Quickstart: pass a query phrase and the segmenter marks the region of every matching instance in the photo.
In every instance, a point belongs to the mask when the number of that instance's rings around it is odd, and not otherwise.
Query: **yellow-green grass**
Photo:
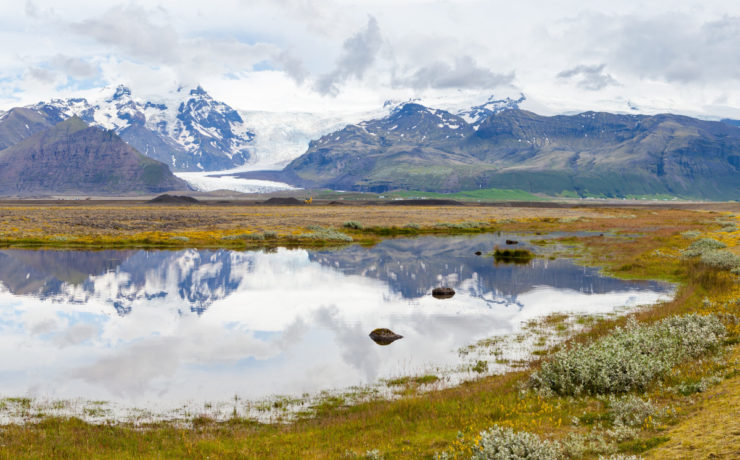
[[[42,204],[30,205],[0,206],[0,247],[113,248],[117,247],[166,248],[191,247],[218,247],[238,249],[277,246],[313,246],[338,243],[334,241],[306,237],[313,227],[331,228],[351,235],[355,241],[370,244],[382,237],[405,235],[474,233],[499,228],[499,222],[550,216],[554,219],[565,218],[598,217],[600,213],[581,209],[546,209],[477,207],[469,206],[437,207],[412,206],[399,208],[394,206],[222,206],[215,205],[163,206],[127,204],[83,205]],[[364,229],[355,231],[342,228],[347,221],[357,221]],[[256,235],[256,239],[244,238],[230,239],[237,235]],[[264,237],[266,233],[274,236]]]
[[[315,415],[287,424],[270,425],[241,420],[220,423],[197,418],[192,428],[163,423],[140,427],[125,425],[89,425],[78,420],[52,419],[0,428],[0,458],[336,458],[377,448],[386,458],[432,458],[436,452],[447,451],[464,456],[468,445],[457,438],[473,439],[478,432],[494,424],[530,431],[549,439],[563,439],[572,433],[589,433],[595,422],[606,418],[605,404],[598,398],[541,397],[532,391],[523,391],[531,369],[496,376],[485,377],[451,388],[420,393],[414,390],[421,383],[412,378],[395,382],[409,387],[405,397],[392,401],[378,400],[351,406],[327,403],[316,409]],[[717,219],[721,214],[682,210],[608,210],[589,210],[587,215],[541,216],[522,215],[493,220],[504,230],[546,233],[559,230],[604,232],[604,236],[581,236],[560,242],[578,247],[584,263],[604,266],[604,270],[624,277],[665,279],[679,283],[675,299],[635,314],[640,321],[653,321],[675,314],[691,312],[740,315],[740,289],[735,275],[719,272],[681,258],[679,251],[691,242],[680,233],[692,229],[725,242],[736,252],[739,233],[722,231]],[[663,384],[652,387],[646,395],[659,404],[674,407],[676,415],[656,425],[644,426],[637,439],[618,445],[624,452],[669,452],[658,458],[700,458],[717,451],[717,442],[684,443],[689,433],[707,439],[733,439],[732,423],[711,427],[705,421],[727,419],[737,400],[737,341],[739,326],[728,320],[729,335],[724,360],[704,359],[682,364]],[[685,395],[665,390],[669,386],[710,376],[728,377],[706,394]],[[572,339],[581,342],[592,341],[625,321],[623,317],[593,321],[589,330]],[[323,220],[311,223],[340,229],[342,224]],[[447,222],[481,221],[468,214]],[[404,219],[390,220],[383,225],[403,227]],[[344,216],[339,221],[361,221],[361,215]],[[584,458],[595,458],[593,451]],[[573,419],[583,420],[574,426]]]

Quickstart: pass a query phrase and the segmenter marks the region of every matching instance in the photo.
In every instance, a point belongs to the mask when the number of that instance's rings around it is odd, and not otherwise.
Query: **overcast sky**
[[[385,99],[479,97],[525,93],[531,110],[547,113],[598,110],[654,112],[669,111],[704,116],[740,116],[740,1],[688,1],[563,1],[391,0],[359,1],[323,0],[133,1],[121,2],[76,0],[54,1],[31,0],[0,3],[0,109],[58,97],[90,93],[108,85],[128,84],[136,94],[156,94],[178,86],[200,84],[214,96],[239,109],[289,111],[367,110],[379,106]]]

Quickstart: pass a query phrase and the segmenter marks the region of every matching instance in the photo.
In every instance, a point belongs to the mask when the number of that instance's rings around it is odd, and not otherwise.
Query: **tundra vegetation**
[[[143,206],[78,207],[1,207],[0,237],[4,246],[21,246],[31,241],[45,247],[112,242],[143,247],[195,246],[254,247],[285,244],[293,236],[332,231],[366,244],[397,235],[450,234],[496,230],[526,233],[571,232],[559,238],[541,240],[537,251],[552,256],[576,256],[582,264],[601,266],[609,274],[634,279],[663,279],[678,285],[673,300],[620,315],[580,319],[558,314],[545,320],[556,334],[576,323],[581,328],[564,342],[542,338],[535,360],[510,365],[505,373],[490,375],[498,360],[496,338],[476,344],[460,354],[490,347],[488,358],[473,358],[482,371],[462,385],[436,388],[438,376],[402,376],[387,382],[398,398],[368,397],[352,404],[342,397],[328,396],[285,423],[264,423],[237,417],[222,423],[199,415],[189,423],[92,423],[31,412],[31,402],[2,401],[28,411],[28,422],[0,427],[0,458],[442,458],[447,459],[518,458],[737,458],[740,428],[736,414],[740,411],[740,283],[730,256],[714,253],[721,250],[736,256],[740,250],[733,204],[699,206],[695,209],[630,208],[529,209],[456,206],[448,208],[324,207],[260,208],[168,208],[164,211]],[[146,219],[152,220],[155,230],[143,237]],[[261,240],[225,236],[261,233]],[[331,242],[306,238],[307,245]]]

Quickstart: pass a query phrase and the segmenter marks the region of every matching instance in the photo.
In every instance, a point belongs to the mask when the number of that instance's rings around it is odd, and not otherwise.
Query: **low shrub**
[[[682,236],[687,239],[696,239],[700,237],[701,236],[701,232],[696,230],[689,230],[681,233]]]
[[[719,270],[729,270],[731,271],[740,268],[740,257],[727,250],[712,250],[702,253],[700,259],[700,263]]]
[[[725,244],[719,241],[715,240],[711,238],[703,238],[693,242],[686,250],[682,251],[682,256],[689,258],[696,257],[700,257],[704,254],[708,252],[720,249],[726,248]]]
[[[349,229],[359,230],[363,229],[363,225],[361,223],[354,221],[348,221],[343,224],[343,227]]]
[[[222,240],[264,240],[265,236],[260,233],[245,233],[243,234],[227,235],[222,237]]]
[[[318,227],[315,226],[310,228],[313,232],[301,235],[302,238],[317,240],[321,240],[343,242],[352,242],[353,238],[350,236],[332,229],[328,228]]]
[[[637,396],[633,395],[629,395],[619,398],[610,395],[607,401],[609,408],[609,413],[615,425],[619,425],[631,427],[639,427],[645,425],[651,425],[667,415],[667,410],[654,404],[649,400],[644,400]]]
[[[650,325],[641,325],[631,318],[625,327],[617,327],[613,333],[587,345],[577,344],[559,351],[537,371],[530,376],[530,385],[537,390],[565,395],[624,393],[632,391],[644,391],[651,382],[666,375],[674,366],[686,359],[697,357],[716,348],[721,344],[726,331],[724,326],[715,315],[703,316],[692,314],[681,316],[671,317]]]
[[[503,460],[557,460],[563,458],[559,442],[543,440],[534,434],[523,431],[516,432],[510,428],[495,425],[487,430],[480,432],[479,438],[471,447],[472,451],[471,460],[486,460],[490,459]],[[444,460],[452,458],[449,454],[444,453],[436,456],[437,459]]]

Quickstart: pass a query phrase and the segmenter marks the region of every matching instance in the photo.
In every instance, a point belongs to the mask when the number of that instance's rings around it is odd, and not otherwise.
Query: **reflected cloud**
[[[486,337],[518,332],[522,321],[555,312],[606,313],[619,306],[652,303],[671,295],[669,285],[629,282],[599,276],[597,270],[574,266],[568,261],[535,261],[527,266],[495,266],[491,260],[473,255],[475,250],[493,247],[500,237],[485,235],[473,238],[427,238],[386,241],[371,249],[351,247],[336,251],[278,250],[272,253],[220,251],[105,251],[100,253],[41,251],[0,251],[0,312],[0,348],[6,357],[0,369],[3,378],[2,395],[40,395],[64,398],[84,397],[141,406],[176,407],[184,401],[224,400],[234,395],[255,399],[272,394],[297,394],[370,383],[379,379],[458,364],[457,349]],[[369,331],[384,326],[405,338],[382,348],[367,338]],[[454,287],[458,294],[442,302],[429,294],[442,281]]]

